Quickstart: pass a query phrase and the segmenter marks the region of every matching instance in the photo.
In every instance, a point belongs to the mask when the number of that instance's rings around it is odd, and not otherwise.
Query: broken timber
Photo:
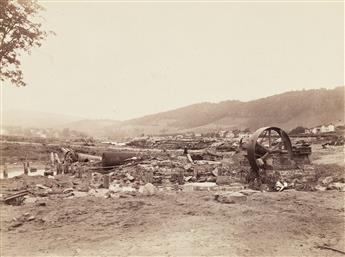
[[[14,200],[18,198],[22,197],[30,193],[29,192],[28,190],[23,190],[21,191],[20,191],[14,194],[12,194],[3,198],[2,201],[8,204],[9,203]]]

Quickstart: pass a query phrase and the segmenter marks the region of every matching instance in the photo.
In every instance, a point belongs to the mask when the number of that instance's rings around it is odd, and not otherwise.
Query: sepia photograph
[[[66,257],[71,256],[219,256],[247,257],[256,256],[282,257],[297,256],[336,257],[345,256],[345,37],[344,0],[0,0],[0,256]]]

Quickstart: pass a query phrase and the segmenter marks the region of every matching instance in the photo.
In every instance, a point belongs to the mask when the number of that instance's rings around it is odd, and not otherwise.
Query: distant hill
[[[68,116],[52,114],[20,112],[5,113],[3,119],[5,125],[13,125],[43,127],[67,128],[87,133],[93,136],[117,138],[145,134],[177,133],[189,131],[202,132],[223,129],[230,129],[237,128],[241,129],[250,128],[252,131],[263,126],[278,126],[283,128],[289,130],[297,126],[311,127],[327,123],[332,123],[339,124],[344,123],[345,109],[344,99],[345,87],[341,86],[333,89],[319,89],[296,91],[292,91],[259,99],[252,101],[245,102],[230,100],[217,103],[200,103],[169,111],[159,113],[121,122],[112,120],[89,120]]]
[[[140,118],[127,121],[121,123],[117,130],[131,134],[146,133],[169,133],[192,130],[200,132],[224,128],[238,128],[240,129],[249,128],[253,130],[263,126],[279,126],[286,129],[290,129],[299,126],[311,127],[326,123],[344,123],[344,100],[345,86],[332,89],[319,89],[296,91],[292,91],[248,102],[234,101],[226,101],[218,103],[204,103],[196,104],[174,110],[146,116]]]
[[[25,128],[53,128],[59,130],[66,128],[77,131],[83,132],[90,135],[105,136],[113,132],[107,130],[108,126],[112,131],[114,126],[119,125],[119,121],[103,119],[84,119],[80,117],[73,116],[60,114],[49,113],[33,111],[19,110],[10,110],[2,112],[2,127],[17,126]]]
[[[117,126],[122,122],[113,120],[105,119],[84,119],[82,120],[76,121],[68,123],[65,123],[58,126],[60,128],[68,128],[72,130],[83,132],[90,135],[105,136],[112,133],[113,127],[113,126]]]
[[[80,120],[82,118],[68,115],[50,113],[33,111],[21,110],[2,110],[2,126],[16,126],[29,127],[46,128],[55,127],[65,123],[68,123]]]

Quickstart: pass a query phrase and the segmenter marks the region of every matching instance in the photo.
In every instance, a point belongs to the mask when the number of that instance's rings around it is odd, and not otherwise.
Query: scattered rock
[[[81,253],[81,249],[77,248],[74,250],[76,255],[79,255]]]
[[[75,190],[72,188],[67,188],[63,190],[63,193],[66,194],[73,192]]]
[[[23,222],[21,221],[14,221],[9,228],[9,229],[18,227],[23,225]]]
[[[36,187],[40,189],[47,189],[47,190],[51,188],[48,187],[40,184],[36,184]]]
[[[26,196],[24,198],[24,204],[27,204],[34,203],[38,200],[37,199],[36,197]]]
[[[335,182],[336,183],[332,183],[327,186],[327,189],[332,190],[337,190],[343,192],[345,192],[345,183]]]
[[[150,183],[148,183],[144,186],[141,186],[139,189],[139,193],[144,194],[142,195],[150,196],[156,194],[158,190],[157,189],[155,186]]]
[[[106,195],[103,197],[107,198],[112,198],[114,194],[113,192],[109,191],[105,194]]]
[[[238,183],[232,183],[228,185],[218,186],[215,188],[213,189],[216,191],[229,191],[236,192],[240,191],[244,189],[243,185],[242,185]]]
[[[35,216],[31,216],[27,218],[27,221],[31,221],[35,219]]]
[[[238,203],[243,202],[247,200],[247,196],[239,192],[228,192],[224,193],[218,194],[215,195],[215,199],[219,202],[223,203],[227,203],[231,204],[234,203]]]
[[[218,168],[215,168],[212,172],[213,175],[217,177],[218,177],[219,173]]]
[[[37,192],[36,191],[35,195],[40,197],[44,197],[48,196],[49,193],[53,191],[50,189],[48,190]]]
[[[83,197],[88,195],[88,193],[84,191],[74,191],[73,193],[74,197]]]
[[[320,185],[316,185],[318,186],[315,186],[315,190],[318,191],[325,191],[328,189],[325,187]]]
[[[206,181],[209,182],[216,182],[216,177],[212,176],[209,176]]]
[[[36,204],[38,206],[46,206],[47,205],[45,201],[39,200],[41,201],[37,201]]]
[[[103,189],[102,188],[95,190],[96,189],[92,189],[87,193],[91,196],[100,197],[108,198],[109,190],[107,189]]]
[[[130,181],[134,181],[135,178],[129,174],[126,174],[127,179]]]
[[[250,196],[256,193],[260,193],[260,191],[249,189],[245,189],[241,190],[238,192],[244,194],[242,195]]]
[[[330,176],[327,177],[322,180],[322,183],[325,185],[331,184],[329,183],[333,182],[333,178]]]
[[[65,194],[64,193],[64,197],[69,198],[73,198],[74,196],[74,192],[73,191]]]
[[[83,185],[78,185],[76,188],[77,191],[84,192],[88,192],[89,190],[89,186],[85,184],[81,184]]]
[[[191,180],[193,176],[192,176],[183,177],[185,178],[183,179],[187,182]]]
[[[193,165],[189,163],[185,165],[184,168],[184,169],[188,171],[188,170],[192,170]]]
[[[216,183],[218,185],[227,185],[231,184],[231,177],[229,176],[217,176]]]
[[[270,189],[268,185],[266,184],[261,184],[260,187],[260,191],[265,192],[271,191],[270,190]]]
[[[204,183],[189,183],[184,185],[183,187],[183,191],[189,192],[194,191],[212,191],[217,187],[216,183],[210,182],[206,182]]]
[[[206,182],[207,180],[207,178],[206,177],[202,177],[198,179],[197,182]]]
[[[287,188],[288,185],[287,182],[283,182],[283,183],[279,181],[277,181],[275,185],[275,190],[279,191],[283,191],[286,187]]]
[[[109,188],[110,191],[115,192],[134,192],[137,190],[133,187],[131,186],[122,186],[119,184],[111,184]]]

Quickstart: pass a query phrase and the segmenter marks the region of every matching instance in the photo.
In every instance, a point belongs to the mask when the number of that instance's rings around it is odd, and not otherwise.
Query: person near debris
[[[188,154],[188,150],[186,146],[185,145],[183,154],[186,155]]]
[[[239,144],[235,152],[237,153],[241,152],[239,151],[242,150],[243,148],[243,137],[241,137],[239,141]]]
[[[239,143],[239,147],[241,150],[243,143],[243,137],[241,137]]]

